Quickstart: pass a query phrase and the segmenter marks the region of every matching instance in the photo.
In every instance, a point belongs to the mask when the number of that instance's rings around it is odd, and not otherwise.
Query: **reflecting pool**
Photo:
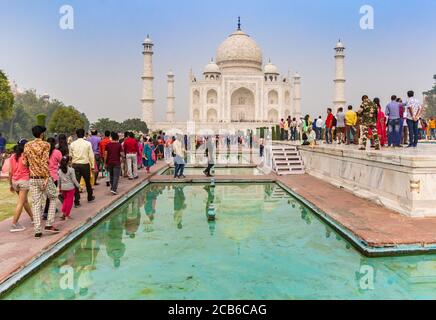
[[[231,167],[225,168],[215,167],[211,170],[211,174],[216,175],[263,175],[264,173],[257,168],[253,167]],[[188,167],[184,169],[184,174],[188,176],[191,175],[203,175],[204,168],[190,168]],[[163,172],[162,175],[174,175],[174,168],[169,168]]]
[[[309,209],[272,182],[259,184],[217,184],[215,188],[202,184],[185,185],[151,184],[115,211],[106,219],[53,259],[4,297],[8,299],[397,299],[436,298],[436,260],[435,255],[379,258],[365,258],[346,241],[322,221]],[[216,221],[207,218],[216,215]]]

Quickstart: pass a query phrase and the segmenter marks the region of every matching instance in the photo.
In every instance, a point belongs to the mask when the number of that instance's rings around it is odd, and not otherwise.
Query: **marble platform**
[[[299,148],[307,173],[320,179],[351,192],[357,196],[368,199],[390,209],[410,217],[436,217],[436,145],[422,144],[415,149],[398,148],[394,149],[384,148],[380,151],[373,150],[369,151],[359,151],[356,146],[334,145],[322,145],[311,148],[307,146],[300,146]],[[335,202],[341,199],[330,199]]]

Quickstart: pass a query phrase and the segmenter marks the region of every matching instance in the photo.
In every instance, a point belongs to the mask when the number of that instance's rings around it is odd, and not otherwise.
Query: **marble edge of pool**
[[[192,176],[187,179],[176,180],[160,175],[160,174],[169,168],[165,167],[159,170],[152,176],[137,185],[116,201],[100,211],[95,215],[87,219],[85,223],[70,232],[62,239],[45,250],[31,261],[5,279],[0,284],[0,300],[10,291],[18,285],[26,278],[36,271],[48,260],[63,250],[69,245],[109,215],[117,208],[127,201],[144,188],[150,184],[157,183],[185,183],[202,184],[210,182],[210,179],[203,176]],[[390,246],[372,246],[356,235],[349,229],[341,225],[341,224],[315,205],[301,196],[282,182],[278,180],[276,175],[269,174],[258,176],[230,176],[215,176],[216,183],[275,183],[299,201],[310,208],[322,221],[331,227],[342,236],[348,240],[359,252],[368,257],[376,257],[408,255],[436,253],[436,244],[424,246],[417,244],[410,244]]]

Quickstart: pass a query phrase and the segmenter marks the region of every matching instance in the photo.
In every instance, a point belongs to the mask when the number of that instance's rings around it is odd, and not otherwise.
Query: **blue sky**
[[[155,111],[157,120],[163,120],[166,107],[166,73],[171,68],[176,76],[176,119],[186,121],[188,109],[188,75],[190,67],[199,78],[205,64],[215,55],[216,48],[236,28],[237,16],[241,16],[243,28],[262,48],[265,62],[270,58],[279,68],[282,74],[287,74],[288,69],[299,72],[302,77],[302,112],[322,116],[333,99],[334,55],[333,47],[340,37],[346,46],[346,102],[357,105],[363,93],[380,97],[383,103],[394,93],[403,97],[409,88],[421,93],[431,87],[436,69],[436,0],[267,0],[176,1],[152,0],[64,0],[60,1],[38,0],[0,0],[0,67],[23,88],[34,88],[41,94],[47,92],[86,113],[92,121],[104,116],[120,120],[141,115],[141,79],[142,64],[141,43],[148,32],[155,43],[154,65],[156,106]],[[59,25],[59,8],[65,4],[71,5],[75,11],[75,30],[60,30]],[[372,5],[375,13],[375,30],[361,30],[359,26],[361,5]]]

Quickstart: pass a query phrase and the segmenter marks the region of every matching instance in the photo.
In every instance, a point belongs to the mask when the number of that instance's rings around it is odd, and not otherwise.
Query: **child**
[[[76,178],[75,171],[72,167],[69,166],[69,156],[64,156],[61,161],[60,166],[58,173],[59,177],[58,181],[59,185],[59,189],[62,194],[64,201],[62,205],[62,211],[63,215],[60,220],[64,220],[67,218],[71,219],[70,214],[73,204],[75,191],[76,187],[81,193],[81,187]]]

